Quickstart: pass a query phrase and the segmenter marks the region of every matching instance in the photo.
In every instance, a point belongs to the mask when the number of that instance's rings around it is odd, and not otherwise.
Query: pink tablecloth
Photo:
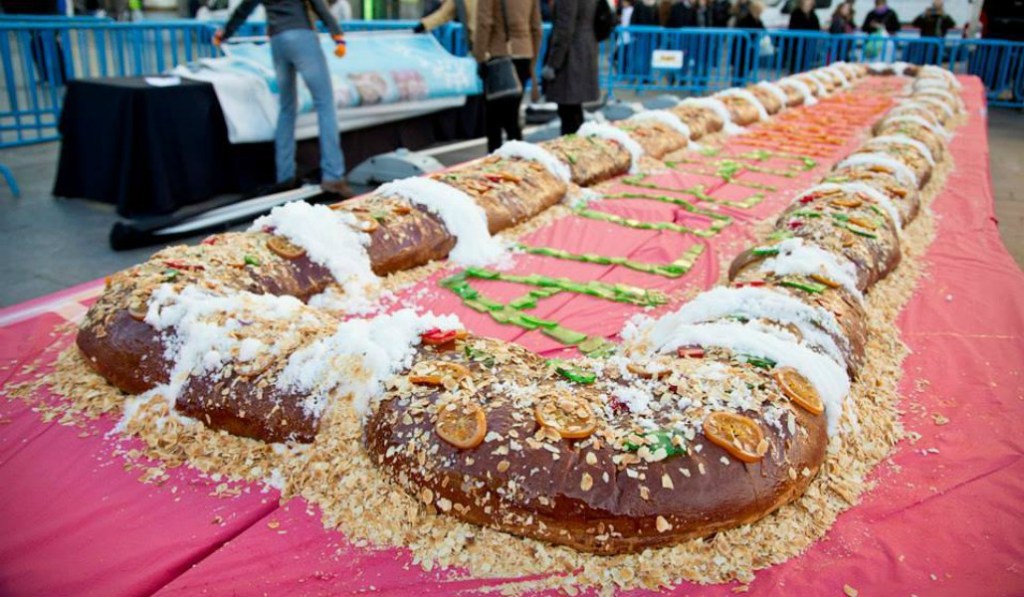
[[[912,444],[905,442],[876,472],[878,484],[803,556],[759,573],[751,591],[804,595],[839,595],[847,584],[866,594],[1024,594],[1024,441],[1016,426],[1024,414],[1024,276],[1001,245],[993,215],[983,97],[978,80],[965,78],[965,96],[971,119],[951,143],[956,168],[933,207],[939,216],[937,240],[927,254],[928,273],[897,323],[913,353],[904,363],[905,425],[922,436]],[[422,572],[402,551],[370,551],[349,546],[338,533],[326,531],[300,500],[279,506],[276,493],[240,485],[238,497],[217,497],[222,481],[173,468],[161,484],[138,483],[146,468],[120,454],[134,444],[102,437],[112,424],[104,419],[79,428],[43,421],[48,395],[14,399],[70,339],[66,324],[80,316],[100,285],[98,281],[0,312],[0,383],[11,400],[0,400],[0,595],[265,594],[334,594],[374,589],[399,594],[464,590],[480,586],[480,581],[454,579],[448,571]],[[708,287],[718,276],[719,256],[733,254],[753,237],[743,222],[753,216],[737,211],[739,223],[708,242],[677,234],[632,230],[568,218],[532,234],[531,242],[572,250],[627,255],[636,260],[667,263],[696,241],[706,244],[706,253],[686,278],[674,281],[617,267],[577,264],[540,257],[523,257],[520,271],[631,283],[666,290]],[[589,333],[614,334],[638,308],[564,294],[543,300],[534,314]],[[518,342],[534,350],[558,352],[560,346],[545,336],[498,324],[461,306],[451,295],[429,284],[417,300],[437,310],[456,310],[473,330]],[[672,219],[680,211],[665,204],[623,201],[600,208],[643,219]],[[786,184],[752,212],[759,218],[773,212],[820,175],[820,168]],[[680,593],[730,595],[731,586],[681,586]],[[502,288],[500,283],[479,283],[495,296],[514,297],[524,289]],[[716,197],[749,195],[750,189],[719,187]],[[702,177],[673,174],[668,182],[687,185]]]

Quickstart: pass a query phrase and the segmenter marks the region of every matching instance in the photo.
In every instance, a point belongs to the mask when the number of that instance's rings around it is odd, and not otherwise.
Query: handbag
[[[516,70],[511,54],[511,47],[506,0],[501,0],[501,6],[505,35],[507,55],[489,59],[486,63],[486,71],[484,83],[484,89],[485,99],[489,101],[523,94],[523,87]]]

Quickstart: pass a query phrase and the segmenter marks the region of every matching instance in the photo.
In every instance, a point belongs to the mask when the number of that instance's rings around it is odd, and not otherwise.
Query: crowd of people
[[[651,25],[671,28],[728,27],[748,29],[765,29],[761,18],[766,6],[758,0],[621,0],[618,7],[622,25]],[[857,27],[853,0],[847,0],[837,5],[825,27],[820,21],[815,9],[815,0],[791,0],[789,30],[826,31],[835,34],[848,34],[860,30],[868,34],[883,31],[893,35],[902,28],[899,16],[884,0],[876,0],[874,9],[865,16],[861,26]],[[921,35],[927,37],[941,37],[957,25],[945,11],[942,0],[934,0],[933,4],[912,21],[912,26],[920,30]]]

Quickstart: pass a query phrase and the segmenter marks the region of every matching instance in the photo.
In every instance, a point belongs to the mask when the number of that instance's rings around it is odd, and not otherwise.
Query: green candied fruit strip
[[[474,361],[482,363],[485,367],[490,368],[494,367],[495,363],[495,357],[488,352],[474,348],[468,344],[464,348],[464,355]]]
[[[534,247],[526,245],[520,245],[521,249],[528,253],[548,256],[567,260],[604,265],[618,265],[637,271],[673,278],[678,277],[688,272],[693,266],[696,260],[703,252],[705,246],[698,244],[689,249],[678,259],[669,264],[659,264],[635,261],[624,257],[607,257],[589,253],[578,254],[563,250],[544,247]]]
[[[535,323],[529,319],[528,320],[522,312],[511,310],[506,310],[507,316],[507,320],[503,323],[506,323],[522,327],[528,330],[534,330],[540,327],[539,324]]]
[[[646,441],[641,445],[646,445],[651,452],[655,452],[660,449],[665,449],[667,456],[682,455],[687,453],[684,434],[678,431],[667,429],[660,429],[642,435]],[[640,450],[641,444],[636,444],[627,441],[623,444],[626,450],[634,452]],[[674,436],[681,439],[680,445],[677,445],[673,440]]]
[[[781,280],[778,285],[799,289],[812,294],[819,294],[825,291],[828,287],[823,284],[812,282],[804,282],[792,280]]]
[[[493,270],[489,270],[485,268],[471,267],[465,269],[465,274],[470,277],[482,279],[496,279],[500,277],[500,272]]]
[[[738,354],[738,360],[745,362],[753,366],[764,369],[773,369],[777,363],[773,360],[769,358],[746,354]]]
[[[644,193],[620,193],[603,196],[607,199],[638,199],[662,202],[677,205],[689,212],[706,216],[713,219],[726,220],[732,220],[731,216],[725,215],[713,210],[699,207],[687,200],[674,197]],[[694,187],[676,191],[682,193],[689,194],[701,200],[710,201],[716,201],[704,193],[700,184]]]
[[[562,290],[555,288],[539,288],[529,291],[530,296],[537,298],[546,298],[558,294]]]
[[[846,229],[855,234],[868,238],[878,238],[877,234],[866,230],[857,226],[848,223],[845,227]]]
[[[809,210],[797,210],[789,214],[792,216],[814,218],[819,218],[823,217],[823,213]]]
[[[537,308],[537,298],[528,294],[528,295],[514,299],[508,303],[508,307],[518,310]]]
[[[463,299],[463,304],[467,307],[479,312],[486,313],[492,311],[488,306],[480,301],[472,299]]]
[[[754,255],[763,256],[774,256],[779,254],[780,250],[777,246],[770,246],[764,247],[760,246],[752,249],[751,251]]]
[[[475,299],[479,296],[479,292],[475,289],[471,287],[469,283],[463,279],[454,282],[442,281],[441,285],[451,291],[464,300],[471,300]]]
[[[608,341],[604,338],[600,336],[588,336],[587,338],[579,343],[577,347],[581,352],[588,355],[592,355],[597,352],[605,349],[610,346],[614,348],[615,344]]]
[[[664,303],[664,297],[659,293],[653,293],[641,288],[622,285],[617,290],[615,285],[592,281],[583,283],[565,278],[553,278],[535,274],[526,276],[506,274],[479,269],[473,272],[466,272],[476,275],[481,274],[490,279],[537,286],[548,292],[543,294],[535,294],[531,292],[532,296],[540,298],[562,291],[567,291],[579,294],[585,294],[622,302],[628,302],[644,305],[656,305]],[[467,283],[464,288],[470,288]],[[471,296],[474,300],[478,296]]]
[[[554,327],[541,329],[541,332],[545,335],[551,337],[561,343],[567,345],[576,345],[586,340],[588,335],[565,328],[559,325],[555,325]]]
[[[558,323],[554,321],[548,320],[533,316],[523,313],[519,313],[519,320],[530,324],[536,327],[547,329],[551,329],[557,327]]]
[[[637,229],[662,230],[677,232],[684,234],[692,234],[703,237],[713,236],[732,223],[732,217],[724,216],[706,229],[695,229],[670,222],[643,222],[630,218],[625,218],[615,215],[583,208],[575,211],[576,215],[587,218]]]
[[[597,347],[591,350],[584,350],[580,348],[581,352],[582,352],[589,357],[594,358],[605,358],[614,355],[618,349],[618,345],[612,342],[602,339],[603,342]],[[589,336],[587,340],[591,340]]]
[[[518,311],[513,310],[506,307],[505,309],[498,311],[491,311],[490,314],[492,318],[499,323],[506,324],[512,323],[511,322],[512,317],[518,315]]]
[[[791,231],[787,230],[777,230],[767,235],[766,240],[775,242],[795,237]]]

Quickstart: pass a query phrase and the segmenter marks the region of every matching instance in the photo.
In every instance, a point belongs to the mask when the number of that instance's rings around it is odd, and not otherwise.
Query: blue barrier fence
[[[810,32],[721,29],[671,29],[637,26],[617,29],[601,47],[600,64],[601,82],[610,97],[627,90],[636,92],[667,91],[699,95],[727,87],[780,77],[840,60],[863,62],[900,60],[913,63],[941,65],[953,71],[980,76],[986,87],[990,105],[1024,108],[1024,43],[989,40],[952,40],[904,37],[881,38],[862,35],[832,35]],[[3,87],[0,91],[0,148],[56,139],[65,81],[80,78],[158,74],[180,63],[218,55],[210,40],[218,24],[191,20],[121,23],[92,18],[25,18],[8,15],[0,18],[0,64]],[[466,55],[467,45],[463,26],[453,23],[433,32],[443,46],[455,55]],[[346,21],[346,31],[408,31],[416,21]],[[238,35],[265,35],[264,25],[245,25]],[[653,61],[655,50],[668,51],[677,61],[673,64]],[[551,28],[546,25],[541,53],[545,52]]]

